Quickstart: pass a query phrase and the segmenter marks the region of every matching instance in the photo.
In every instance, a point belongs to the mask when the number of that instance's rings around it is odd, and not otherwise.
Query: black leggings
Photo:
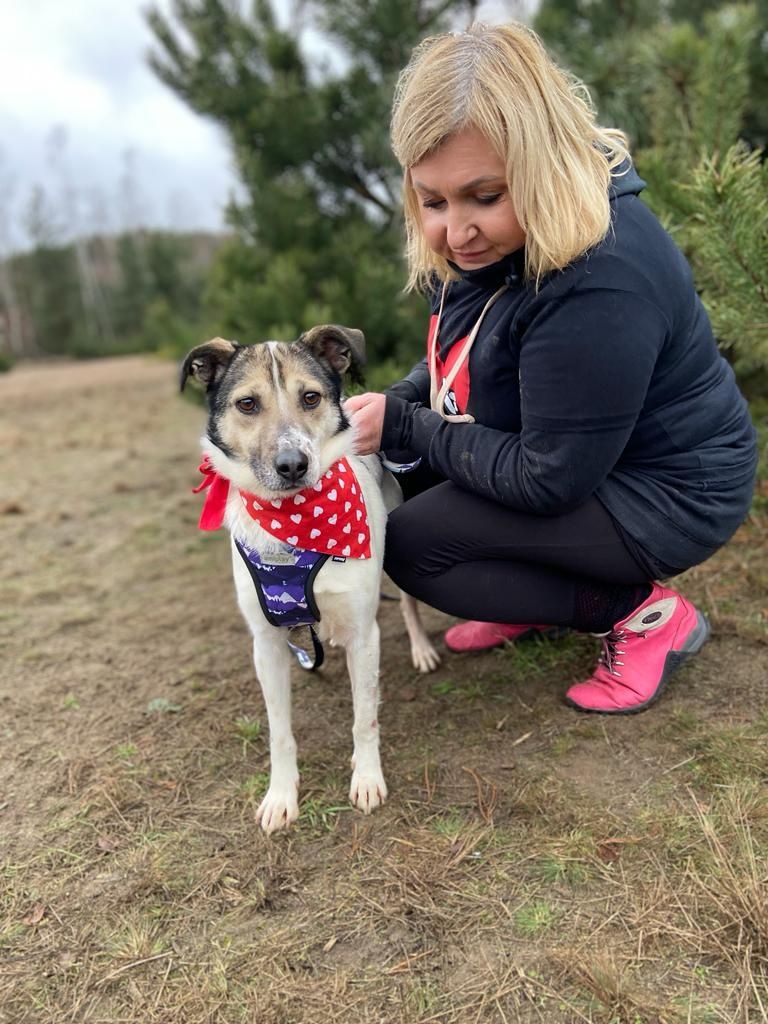
[[[518,512],[463,490],[422,469],[399,478],[407,500],[389,516],[386,540],[385,571],[400,588],[431,606],[458,617],[494,622],[567,626],[584,631],[605,632],[637,607],[651,591],[648,571],[633,557],[609,513],[594,496],[578,509],[561,516],[539,516]]]

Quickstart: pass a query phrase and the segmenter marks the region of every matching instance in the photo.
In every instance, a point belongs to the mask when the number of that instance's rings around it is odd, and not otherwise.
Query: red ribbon
[[[229,481],[217,473],[207,454],[198,469],[205,476],[201,483],[192,492],[197,494],[205,489],[207,492],[198,523],[200,530],[217,530],[222,526],[230,487]]]

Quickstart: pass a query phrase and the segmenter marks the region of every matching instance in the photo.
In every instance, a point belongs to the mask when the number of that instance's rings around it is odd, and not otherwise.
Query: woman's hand
[[[352,426],[355,436],[355,450],[357,454],[365,455],[378,452],[381,447],[381,439],[386,399],[384,394],[376,393],[366,393],[348,398],[344,404],[344,410],[351,419]]]

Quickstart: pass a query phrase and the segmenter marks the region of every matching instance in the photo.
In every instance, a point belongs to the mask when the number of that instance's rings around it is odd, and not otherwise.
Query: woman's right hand
[[[386,399],[385,395],[380,393],[367,393],[348,398],[344,404],[344,411],[350,417],[355,439],[355,453],[362,455],[377,453],[380,449]]]

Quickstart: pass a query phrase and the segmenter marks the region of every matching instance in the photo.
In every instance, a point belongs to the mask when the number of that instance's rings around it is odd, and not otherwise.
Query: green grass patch
[[[243,753],[245,753],[249,745],[253,743],[261,736],[262,730],[261,722],[246,716],[241,716],[235,720],[235,732],[242,742]]]
[[[529,938],[536,937],[553,926],[556,920],[557,914],[551,903],[544,900],[536,900],[519,908],[513,915],[513,920],[516,930],[522,935]]]

